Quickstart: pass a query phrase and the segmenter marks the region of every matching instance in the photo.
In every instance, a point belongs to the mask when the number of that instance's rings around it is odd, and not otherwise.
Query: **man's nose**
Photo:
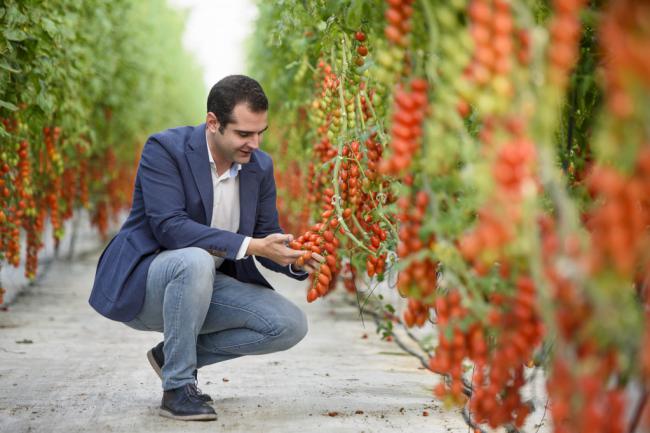
[[[261,141],[261,135],[257,134],[254,134],[251,139],[249,143],[250,147],[254,149],[258,149],[260,145]]]

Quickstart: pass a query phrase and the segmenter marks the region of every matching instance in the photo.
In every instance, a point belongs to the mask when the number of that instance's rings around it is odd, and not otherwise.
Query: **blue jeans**
[[[212,364],[246,355],[264,354],[288,349],[303,339],[307,332],[307,319],[302,310],[278,293],[265,287],[241,282],[216,270],[213,257],[203,249],[191,247],[182,249],[162,251],[153,261],[148,272],[145,300],[142,309],[134,319],[125,324],[139,330],[164,332],[164,354],[165,360],[162,370],[164,390],[174,389],[194,382],[193,370]]]

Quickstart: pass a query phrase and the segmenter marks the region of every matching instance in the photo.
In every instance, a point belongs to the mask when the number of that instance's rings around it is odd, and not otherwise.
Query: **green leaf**
[[[43,29],[50,37],[54,37],[56,35],[57,31],[57,27],[55,23],[51,20],[47,17],[42,18],[41,23]]]
[[[353,29],[357,29],[361,26],[361,22],[363,14],[363,8],[365,0],[353,0],[351,5],[348,7],[346,19],[346,25]]]
[[[36,104],[42,109],[44,113],[49,113],[52,111],[54,103],[53,104],[53,99],[51,94],[46,92],[46,85],[41,80],[40,85],[40,91],[36,97]]]
[[[12,111],[17,111],[18,109],[18,107],[13,104],[6,101],[0,100],[0,107],[8,109]]]
[[[0,69],[3,69],[9,71],[9,72],[18,73],[21,71],[11,66],[5,61],[3,60],[4,61],[0,61]]]
[[[6,39],[13,41],[22,41],[28,38],[29,36],[27,33],[21,30],[17,29],[6,29],[3,33]]]

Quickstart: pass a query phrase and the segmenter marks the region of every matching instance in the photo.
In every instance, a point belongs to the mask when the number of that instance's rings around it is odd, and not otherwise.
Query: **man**
[[[273,290],[256,268],[253,255],[266,267],[302,281],[322,263],[323,257],[316,255],[301,268],[293,264],[302,253],[285,246],[293,237],[283,233],[278,223],[272,159],[259,149],[262,135],[267,128],[268,101],[260,85],[249,77],[239,75],[225,77],[212,88],[208,97],[206,123],[198,126],[174,128],[151,136],[144,146],[136,178],[131,213],[119,232],[108,245],[99,260],[90,303],[100,314],[136,329],[164,332],[164,340],[148,352],[147,358],[162,381],[163,395],[160,411],[161,416],[184,420],[215,420],[216,415],[209,396],[200,392],[196,386],[197,368],[245,355],[269,353],[290,348],[306,336],[307,324],[304,312]]]

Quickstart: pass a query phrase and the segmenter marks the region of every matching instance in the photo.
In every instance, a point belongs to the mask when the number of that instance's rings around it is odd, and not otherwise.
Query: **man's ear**
[[[220,124],[215,114],[211,112],[208,112],[206,116],[206,127],[212,134],[216,133],[220,126]]]

